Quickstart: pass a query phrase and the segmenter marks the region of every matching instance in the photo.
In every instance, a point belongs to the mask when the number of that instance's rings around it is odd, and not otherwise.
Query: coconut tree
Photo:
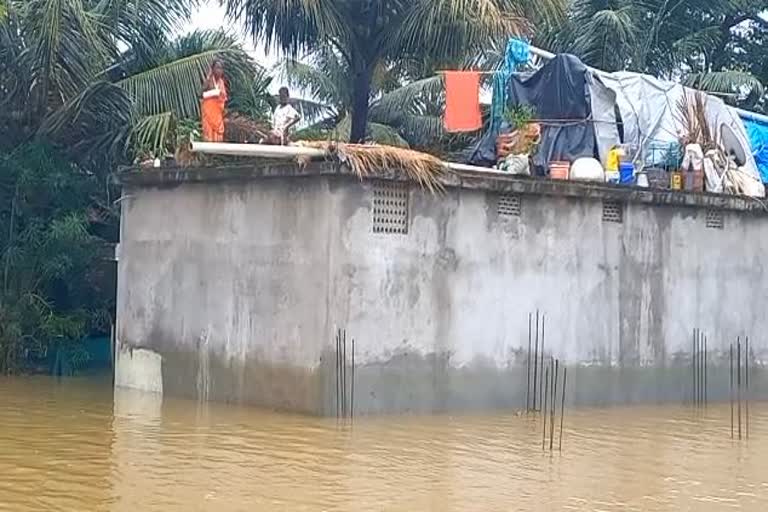
[[[79,160],[121,155],[127,144],[139,143],[156,151],[164,146],[176,119],[198,117],[200,82],[216,57],[225,59],[234,91],[249,86],[260,70],[234,38],[220,32],[196,32],[171,41],[168,36],[187,18],[193,0],[10,0],[7,18],[0,29],[0,143],[8,149],[33,140],[48,142],[64,148]]]
[[[535,42],[554,51],[575,53],[588,64],[607,71],[630,70],[648,73],[670,79],[681,79],[689,85],[712,92],[742,96],[748,91],[753,98],[762,94],[762,84],[750,73],[753,51],[747,52],[752,32],[765,29],[766,23],[762,16],[766,2],[755,0],[681,0],[673,2],[666,0],[575,0],[571,4],[567,15],[537,33]]]
[[[233,18],[242,20],[252,37],[293,56],[308,53],[324,47],[333,49],[344,61],[350,72],[347,79],[352,85],[350,140],[360,141],[365,138],[374,75],[383,63],[430,59],[444,62],[480,51],[492,40],[526,32],[529,27],[526,17],[534,12],[540,17],[554,17],[564,8],[565,0],[371,0],[226,0],[228,12]]]
[[[406,62],[380,62],[373,73],[368,102],[368,117],[366,139],[393,145],[422,147],[441,138],[444,134],[442,127],[443,90],[442,79],[431,71],[418,70]],[[347,79],[351,73],[347,62],[334,50],[328,47],[319,49],[302,60],[288,58],[279,68],[280,74],[285,76],[291,86],[301,88],[325,108],[315,110],[316,115],[312,120],[322,127],[333,127],[341,140],[349,140],[351,128],[351,115],[354,98],[353,84]],[[422,74],[431,75],[422,78]]]

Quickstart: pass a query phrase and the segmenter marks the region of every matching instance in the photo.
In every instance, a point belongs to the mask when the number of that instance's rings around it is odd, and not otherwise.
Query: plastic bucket
[[[549,166],[550,176],[551,179],[566,180],[569,178],[570,163],[566,161],[552,161]]]
[[[634,164],[630,162],[621,162],[619,170],[620,178],[620,183],[625,185],[628,184],[632,184],[634,181]]]

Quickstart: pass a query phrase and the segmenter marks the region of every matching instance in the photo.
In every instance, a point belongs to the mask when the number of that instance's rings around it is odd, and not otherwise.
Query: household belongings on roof
[[[572,163],[581,158],[598,158],[605,167],[613,150],[620,146],[624,148],[625,170],[631,163],[634,173],[663,169],[680,170],[685,150],[679,144],[702,142],[688,139],[686,116],[682,114],[688,106],[699,104],[698,115],[703,117],[716,147],[702,150],[707,162],[707,190],[764,198],[765,191],[750,145],[746,129],[736,110],[728,106],[721,100],[675,83],[657,79],[647,75],[626,72],[606,73],[590,69],[573,55],[557,55],[526,79],[514,73],[508,76],[504,101],[506,111],[526,104],[534,108],[541,133],[539,144],[531,156],[534,175],[547,176],[553,166],[559,170],[564,162]],[[492,166],[498,163],[497,143],[500,136],[513,131],[508,122],[492,122],[491,127],[472,151],[469,162],[475,165]],[[684,162],[691,167],[700,163],[697,158]],[[501,108],[495,107],[491,116],[497,116]]]

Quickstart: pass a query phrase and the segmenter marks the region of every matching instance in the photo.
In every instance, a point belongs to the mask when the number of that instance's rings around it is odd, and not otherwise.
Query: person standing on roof
[[[301,119],[301,115],[290,105],[289,101],[290,97],[288,88],[282,86],[279,91],[279,105],[274,109],[272,124],[272,130],[267,139],[262,142],[273,145],[287,145],[290,139],[290,132]]]
[[[203,135],[203,139],[208,142],[223,142],[225,129],[225,109],[228,97],[228,93],[224,75],[224,66],[221,60],[215,59],[212,64],[203,84],[203,90],[201,102],[201,120]]]

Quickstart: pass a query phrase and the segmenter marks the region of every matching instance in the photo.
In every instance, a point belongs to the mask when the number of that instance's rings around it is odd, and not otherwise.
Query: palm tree
[[[219,32],[197,32],[171,41],[167,35],[186,20],[194,0],[9,0],[7,18],[0,25],[0,145],[8,149],[33,140],[47,141],[63,148],[79,161],[91,161],[121,154],[133,144],[147,146],[155,153],[164,147],[176,119],[197,117],[199,106],[199,85],[215,57],[225,59],[235,95],[250,86],[260,70],[233,37]]]
[[[442,128],[443,90],[442,79],[431,71],[420,70],[406,62],[380,62],[372,75],[368,106],[367,139],[392,145],[424,147],[433,144],[445,135]],[[338,53],[328,48],[320,48],[304,60],[288,59],[280,67],[280,74],[285,75],[291,85],[305,91],[325,108],[314,110],[319,115],[313,118],[319,126],[333,127],[341,140],[350,140],[352,106],[354,99],[353,85],[348,79],[351,72],[347,63]],[[430,75],[421,79],[422,74]]]
[[[358,142],[365,138],[374,75],[383,63],[392,63],[432,58],[441,63],[479,51],[493,39],[502,39],[525,32],[529,26],[525,18],[535,12],[542,17],[556,16],[564,7],[566,0],[393,0],[227,0],[228,13],[235,19],[242,19],[253,37],[294,56],[324,48],[330,48],[340,56],[349,71],[348,80],[352,84],[350,140]]]
[[[756,98],[763,94],[763,85],[732,57],[745,53],[739,48],[745,33],[766,25],[761,15],[765,8],[764,2],[755,1],[709,0],[574,0],[567,15],[537,34],[536,42],[553,51],[574,53],[588,64],[608,71],[629,70],[647,73],[670,79],[681,79],[688,85],[731,97],[748,96]]]

